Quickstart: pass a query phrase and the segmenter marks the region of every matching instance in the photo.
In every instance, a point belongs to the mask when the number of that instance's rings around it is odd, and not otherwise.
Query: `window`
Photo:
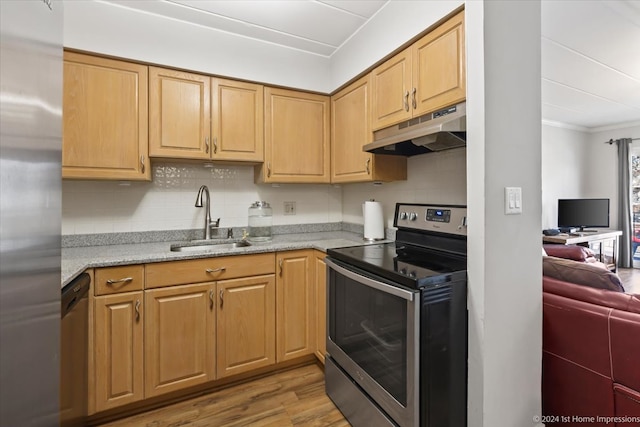
[[[631,144],[631,167],[632,183],[631,181],[632,198],[631,202],[633,213],[633,231],[632,248],[634,263],[634,267],[640,268],[640,144]]]

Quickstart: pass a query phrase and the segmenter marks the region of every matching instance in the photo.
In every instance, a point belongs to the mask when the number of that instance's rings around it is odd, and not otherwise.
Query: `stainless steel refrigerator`
[[[60,320],[60,269],[62,86],[63,2],[56,0],[38,0],[24,1],[0,0],[0,7],[0,212],[0,426],[57,426],[59,422]]]

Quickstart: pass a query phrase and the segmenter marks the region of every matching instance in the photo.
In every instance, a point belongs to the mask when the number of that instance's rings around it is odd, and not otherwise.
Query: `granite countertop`
[[[303,249],[315,249],[323,251],[332,248],[343,247],[366,244],[361,234],[348,231],[327,231],[329,232],[297,233],[275,235],[270,242],[252,242],[251,246],[230,249],[226,248],[220,248],[215,245],[201,251],[183,252],[170,252],[170,245],[177,243],[187,243],[174,241],[149,243],[75,247],[62,249],[61,275],[62,288],[87,268],[159,262],[247,254]]]

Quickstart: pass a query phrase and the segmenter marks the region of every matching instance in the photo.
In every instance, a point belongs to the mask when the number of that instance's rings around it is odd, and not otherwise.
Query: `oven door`
[[[419,374],[419,311],[420,293],[397,286],[381,278],[375,279],[356,269],[327,257],[328,326],[327,353],[366,393],[380,407],[400,426],[417,426],[419,422],[418,408]]]

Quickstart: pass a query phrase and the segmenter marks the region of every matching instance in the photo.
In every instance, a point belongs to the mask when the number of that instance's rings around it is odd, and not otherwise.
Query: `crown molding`
[[[628,128],[636,126],[640,126],[640,120],[636,120],[638,121],[633,121],[620,123],[611,125],[600,126],[600,127],[589,128],[588,133],[596,133],[600,132],[609,131]]]
[[[561,128],[578,131],[583,132],[590,132],[590,129],[586,127],[582,126],[575,125],[567,123],[543,119],[541,124],[554,127]]]

